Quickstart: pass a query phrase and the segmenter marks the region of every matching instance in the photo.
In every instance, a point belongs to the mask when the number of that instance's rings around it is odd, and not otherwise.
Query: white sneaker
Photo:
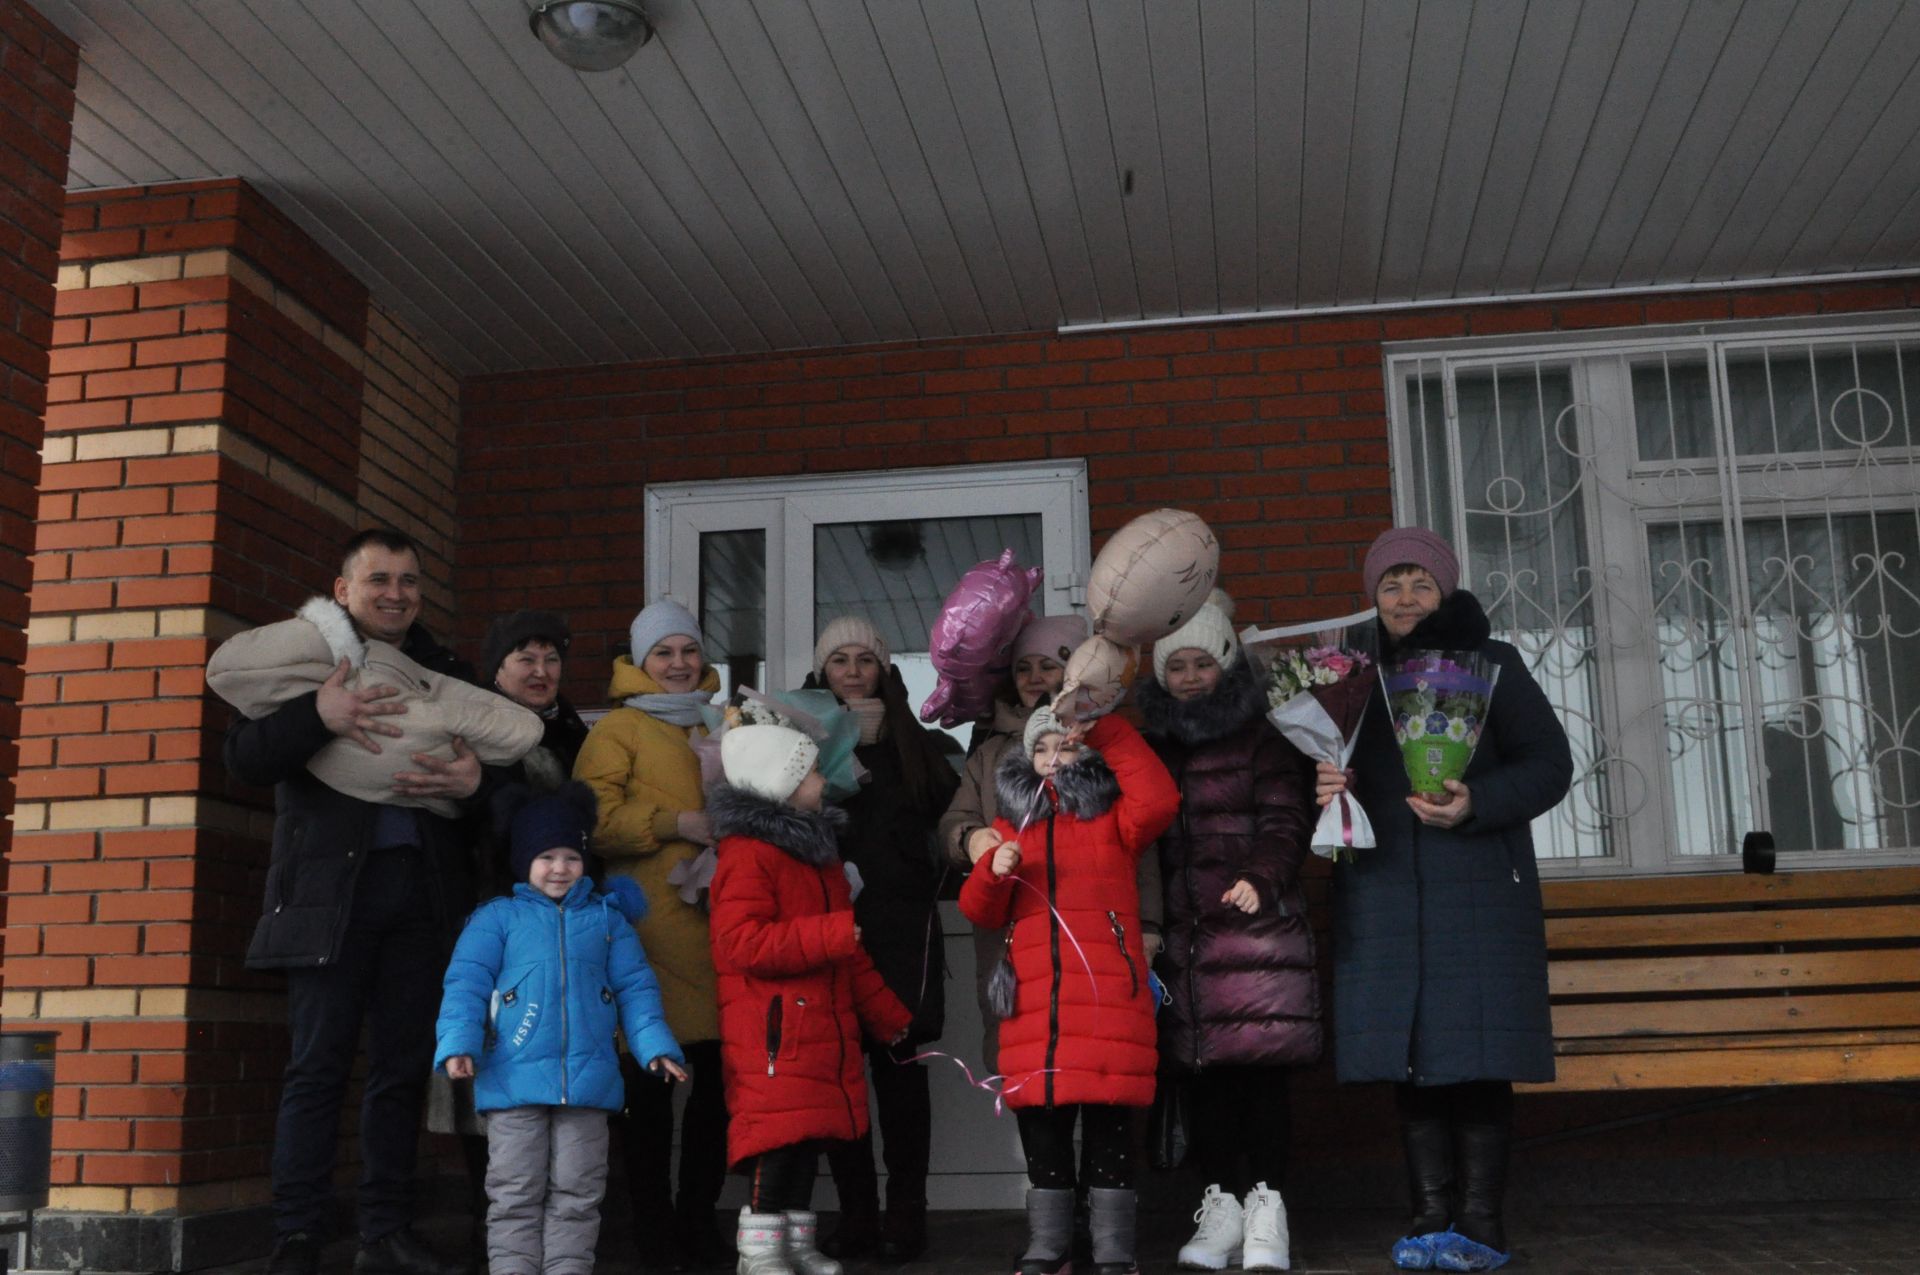
[[[1222,1270],[1240,1260],[1243,1231],[1242,1206],[1234,1197],[1221,1191],[1217,1185],[1209,1185],[1195,1217],[1198,1227],[1191,1240],[1179,1250],[1177,1261],[1180,1268],[1213,1271]]]
[[[1290,1270],[1290,1243],[1286,1212],[1279,1192],[1270,1189],[1261,1181],[1249,1192],[1243,1207],[1243,1268],[1248,1271]]]

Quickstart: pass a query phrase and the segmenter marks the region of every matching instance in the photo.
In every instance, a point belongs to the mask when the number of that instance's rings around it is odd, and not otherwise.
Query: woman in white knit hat
[[[573,774],[594,789],[600,813],[594,840],[611,872],[635,879],[648,899],[649,911],[637,928],[649,962],[659,978],[669,1026],[686,1051],[693,1077],[682,1121],[679,1192],[669,1213],[673,1113],[670,1087],[634,1066],[628,1074],[626,1115],[622,1130],[635,1213],[645,1234],[678,1251],[663,1251],[663,1267],[681,1258],[706,1266],[725,1257],[714,1209],[725,1178],[724,1139],[727,1119],[719,1063],[719,1019],[707,914],[684,901],[668,879],[675,865],[694,859],[711,840],[698,761],[690,742],[705,733],[699,710],[719,689],[718,675],[704,660],[699,622],[684,606],[665,598],[642,609],[629,626],[630,652],[615,659],[609,694],[616,706],[595,724],[578,754]]]
[[[864,885],[854,904],[865,947],[888,985],[914,1015],[904,1048],[869,1048],[880,1135],[888,1173],[885,1220],[881,1223],[871,1135],[828,1151],[841,1203],[841,1223],[825,1249],[847,1260],[874,1255],[890,1262],[911,1261],[926,1247],[926,1185],[931,1149],[931,1104],[925,1063],[898,1063],[941,1035],[944,1024],[944,943],[936,904],[941,874],[933,847],[933,832],[957,785],[957,776],[931,733],[917,720],[883,634],[864,616],[842,616],[825,625],[816,647],[810,686],[825,686],[862,724],[855,756],[869,774],[859,793],[842,804],[850,819],[841,854],[858,871]]]

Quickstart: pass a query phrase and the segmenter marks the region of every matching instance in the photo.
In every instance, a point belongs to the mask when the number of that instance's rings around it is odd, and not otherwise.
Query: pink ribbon
[[[1004,1099],[1043,1075],[1058,1074],[1059,1068],[1045,1069],[1031,1073],[1024,1079],[1010,1087],[1005,1084],[1009,1077],[997,1073],[976,1079],[968,1065],[961,1058],[939,1051],[928,1050],[899,1061],[903,1065],[933,1059],[945,1059],[953,1063],[961,1069],[968,1085],[993,1095],[995,1099],[995,1116],[1004,1114]]]

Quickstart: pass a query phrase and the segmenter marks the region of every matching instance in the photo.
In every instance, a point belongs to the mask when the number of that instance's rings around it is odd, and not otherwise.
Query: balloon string
[[[966,1061],[942,1051],[928,1050],[899,1061],[903,1065],[934,1059],[947,1059],[961,1069],[968,1085],[995,1096],[995,1116],[1004,1114],[1004,1099],[1041,1076],[1059,1073],[1060,1069],[1050,1068],[1033,1072],[1017,1083],[1009,1086],[1005,1083],[1010,1077],[997,1073],[976,1079]]]
[[[1038,887],[1017,876],[1009,878],[1037,894],[1071,944],[1087,975],[1093,994],[1095,1007],[1100,1004],[1100,994],[1091,964],[1081,944],[1062,915],[1047,898],[1045,892]]]

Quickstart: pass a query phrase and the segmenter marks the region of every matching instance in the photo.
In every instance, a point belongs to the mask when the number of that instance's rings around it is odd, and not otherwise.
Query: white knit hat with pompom
[[[723,771],[729,784],[775,802],[786,802],[814,768],[819,750],[813,740],[799,731],[776,725],[749,725],[730,728],[722,735],[720,748]]]
[[[1153,667],[1156,680],[1165,685],[1167,664],[1172,655],[1181,650],[1196,649],[1211,655],[1225,671],[1241,657],[1241,646],[1231,624],[1234,607],[1232,598],[1217,587],[1183,626],[1156,642],[1153,649]]]

